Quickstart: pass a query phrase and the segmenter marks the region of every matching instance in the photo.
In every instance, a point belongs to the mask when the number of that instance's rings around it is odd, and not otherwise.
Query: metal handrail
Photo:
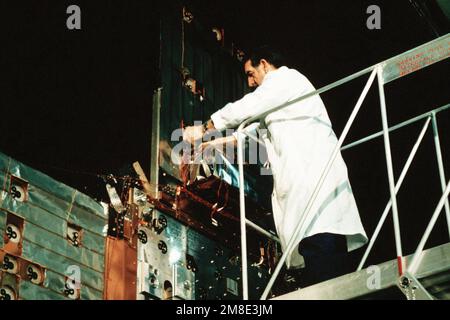
[[[412,162],[426,132],[428,128],[431,118],[429,117],[425,123],[419,136],[410,154],[402,171],[395,187],[395,193],[397,194],[400,189],[406,175]],[[378,236],[390,210],[393,202],[389,200],[388,204],[387,204],[371,238],[369,242],[368,246],[358,267],[357,271],[361,270]]]
[[[383,128],[382,132],[358,141],[352,145],[348,145],[343,148],[349,148],[377,137],[383,135],[384,139],[385,150],[391,200],[390,200],[393,211],[394,226],[399,275],[403,273],[404,266],[402,252],[396,198],[397,187],[394,181],[389,132],[399,128],[389,128],[387,118],[384,90],[384,84],[449,57],[450,53],[448,49],[450,36],[449,34],[392,58],[337,81],[320,89],[316,90],[291,101],[245,120],[239,126],[237,131],[240,201],[242,268],[243,298],[248,300],[248,284],[246,227],[247,221],[245,213],[245,201],[243,165],[243,141],[247,134],[242,130],[249,124],[266,116],[271,113],[316,95],[323,93],[368,73],[372,72],[360,97],[323,172],[307,205],[301,220],[296,227],[295,231],[272,276],[261,298],[266,299],[269,292],[279,273],[288,254],[293,248],[296,236],[299,232],[322,186],[335,158],[340,151],[343,142],[353,122],[376,75],[378,79],[379,94]],[[413,70],[401,70],[401,59],[411,56],[420,57],[424,54],[421,50],[429,50],[434,46],[438,46],[440,51],[436,49],[423,58],[419,67],[415,66]],[[435,138],[437,158],[439,166],[441,182],[444,178],[440,146],[438,137]],[[448,200],[441,201],[446,208],[450,235],[450,214],[448,210]],[[434,110],[432,117],[433,128],[437,134],[437,126],[435,116],[438,111]],[[417,121],[427,116],[423,115],[410,120],[406,125]],[[439,111],[447,109],[449,105],[445,105]],[[444,191],[448,191],[444,181],[443,187]]]

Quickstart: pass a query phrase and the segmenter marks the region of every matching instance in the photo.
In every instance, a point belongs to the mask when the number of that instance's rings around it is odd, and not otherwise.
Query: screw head
[[[405,288],[409,287],[410,283],[410,281],[407,277],[403,277],[400,282],[401,282],[401,286],[404,288]]]

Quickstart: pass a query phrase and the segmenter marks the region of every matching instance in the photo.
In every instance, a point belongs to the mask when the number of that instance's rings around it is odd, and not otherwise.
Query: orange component
[[[130,245],[129,241],[125,239],[119,239],[111,237],[107,237],[106,241],[105,264],[105,281],[104,300],[136,300],[137,262],[137,247]]]

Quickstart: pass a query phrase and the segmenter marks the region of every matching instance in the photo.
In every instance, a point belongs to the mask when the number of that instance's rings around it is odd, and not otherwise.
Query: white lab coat
[[[272,195],[273,214],[276,228],[284,252],[298,224],[323,170],[337,143],[325,106],[319,96],[314,96],[268,115],[261,124],[268,129],[263,135],[274,180],[274,189]],[[348,178],[346,166],[339,152],[312,208],[295,240],[296,244],[306,237],[325,232],[346,235],[349,251],[359,248],[367,242],[367,237],[362,224]],[[286,67],[281,67],[266,74],[262,84],[253,92],[246,95],[241,99],[233,103],[229,103],[211,116],[217,130],[236,127],[243,121],[250,117],[285,103],[315,90],[307,78],[297,71]],[[304,261],[298,253],[297,244],[288,256],[286,263],[288,267],[303,267]]]

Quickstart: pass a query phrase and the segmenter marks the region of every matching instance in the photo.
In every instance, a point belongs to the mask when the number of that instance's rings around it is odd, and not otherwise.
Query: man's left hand
[[[183,140],[188,142],[192,144],[197,140],[199,140],[203,137],[204,131],[203,126],[201,125],[197,126],[192,126],[186,127],[183,131]]]

